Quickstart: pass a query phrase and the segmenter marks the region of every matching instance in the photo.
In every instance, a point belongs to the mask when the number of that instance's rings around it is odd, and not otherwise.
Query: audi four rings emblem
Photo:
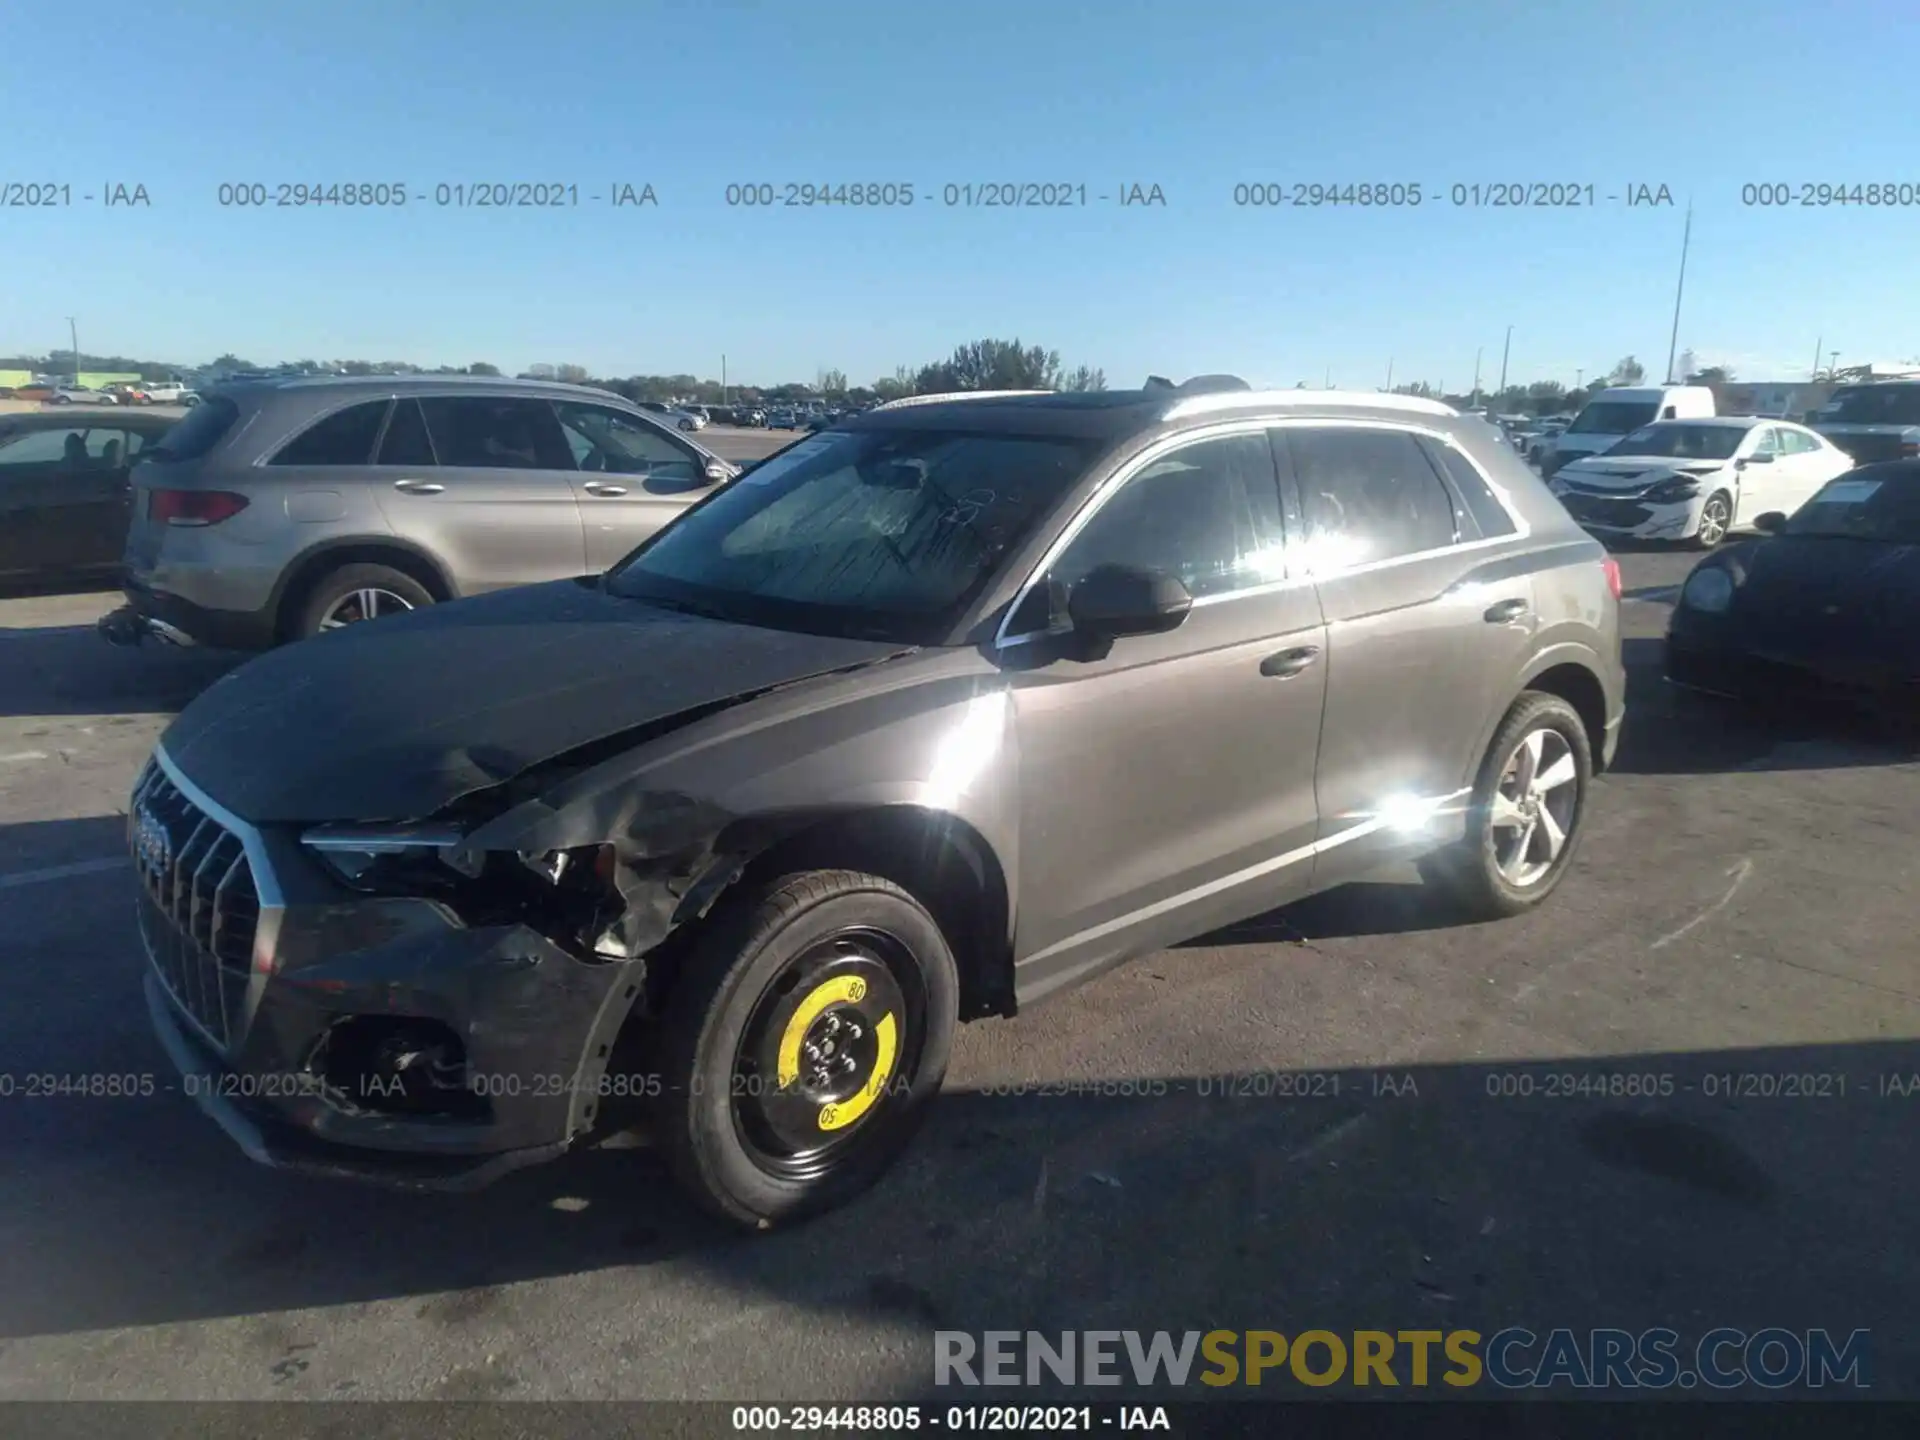
[[[148,870],[165,871],[171,859],[171,841],[166,829],[154,814],[143,808],[137,812],[134,841],[138,857]]]

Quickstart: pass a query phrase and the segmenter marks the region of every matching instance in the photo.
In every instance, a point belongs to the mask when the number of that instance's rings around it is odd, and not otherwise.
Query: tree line
[[[584,366],[568,363],[535,363],[517,377],[594,386],[633,400],[709,404],[791,404],[813,399],[862,406],[918,394],[983,390],[1104,391],[1108,385],[1103,370],[1082,364],[1068,368],[1057,350],[1016,340],[984,339],[960,344],[946,357],[917,366],[904,366],[867,384],[851,384],[842,369],[821,369],[810,383],[794,381],[768,386],[731,384],[691,374],[595,376]],[[121,356],[103,356],[57,350],[41,356],[0,357],[0,369],[21,369],[50,374],[85,372],[134,373],[154,382],[182,373],[375,374],[501,376],[504,372],[492,363],[427,367],[403,361],[303,360],[262,367],[229,352],[202,368]],[[1500,388],[1460,391],[1420,380],[1392,386],[1392,393],[1438,399],[1457,408],[1483,407],[1502,414],[1546,415],[1576,411],[1603,387],[1646,384],[1646,368],[1631,354],[1595,374],[1593,381],[1572,387],[1550,380],[1511,383]],[[1705,384],[1731,382],[1734,373],[1725,367],[1697,366],[1693,351],[1686,351],[1676,367],[1689,383]]]

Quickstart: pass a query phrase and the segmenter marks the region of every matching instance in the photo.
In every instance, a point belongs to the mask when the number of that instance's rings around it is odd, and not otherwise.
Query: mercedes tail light
[[[233,492],[155,488],[149,492],[148,515],[153,522],[179,527],[204,527],[220,523],[243,510],[249,504],[247,497]]]

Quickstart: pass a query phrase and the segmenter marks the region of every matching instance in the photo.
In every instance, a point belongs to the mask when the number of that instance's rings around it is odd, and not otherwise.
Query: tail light
[[[151,521],[181,527],[202,527],[217,524],[238,513],[249,504],[247,497],[232,492],[170,489],[154,489],[149,492],[148,515]]]
[[[1611,596],[1618,602],[1622,597],[1623,589],[1621,570],[1617,559],[1610,555],[1603,558],[1602,567]]]
[[[1910,442],[1902,442],[1899,448],[1899,457],[1905,459],[1920,458],[1920,443]]]

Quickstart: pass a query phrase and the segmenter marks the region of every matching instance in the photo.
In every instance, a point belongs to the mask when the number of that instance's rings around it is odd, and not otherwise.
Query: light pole
[[[1819,361],[1823,350],[1824,336],[1817,338],[1813,365],[1810,371],[1810,380],[1817,381],[1819,377]]]
[[[1386,393],[1392,393],[1392,386],[1394,366],[1394,359],[1390,357],[1387,373],[1385,389]]]
[[[78,387],[80,380],[80,354],[77,339],[77,330],[74,317],[67,317],[69,322],[73,362],[73,384]]]
[[[1500,380],[1500,393],[1504,396],[1507,385],[1508,362],[1513,325],[1507,327],[1503,351]]]
[[[1690,202],[1685,224],[1674,308],[1669,355],[1666,372],[1667,383],[1674,383],[1673,368],[1677,346],[1677,334],[1680,317],[1688,251],[1690,243],[1691,207]]]
[[[1480,392],[1481,363],[1485,347],[1481,347],[1476,350],[1476,359],[1474,371],[1474,377],[1470,401],[1470,406],[1477,406]]]
[[[1829,380],[1837,379],[1837,359],[1840,352],[1836,350],[1829,352],[1829,365],[1828,376]]]

